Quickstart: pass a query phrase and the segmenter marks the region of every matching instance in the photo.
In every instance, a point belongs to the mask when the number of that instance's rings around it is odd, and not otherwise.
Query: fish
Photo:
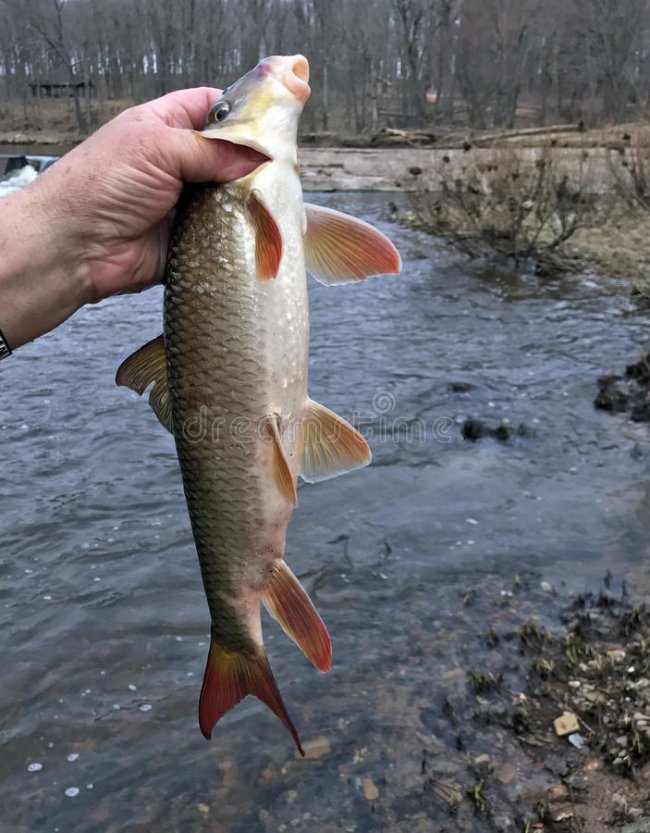
[[[251,174],[224,185],[209,183],[185,186],[176,210],[165,274],[163,333],[129,356],[120,366],[115,381],[141,395],[149,388],[149,402],[161,424],[174,435],[192,530],[211,619],[211,640],[199,703],[199,727],[208,740],[218,720],[250,693],[267,705],[287,728],[302,755],[301,740],[283,701],[264,649],[260,609],[264,606],[320,672],[329,671],[333,654],[329,634],[311,599],[284,559],[287,527],[297,503],[297,478],[313,483],[368,465],[372,457],[366,440],[352,425],[308,396],[309,319],[306,272],[325,285],[355,283],[372,275],[400,273],[400,255],[387,237],[367,223],[337,211],[304,203],[298,170],[297,133],[300,114],[310,94],[308,61],[303,55],[268,57],[223,92],[210,110],[201,136],[210,141],[225,141],[255,149],[266,159]]]

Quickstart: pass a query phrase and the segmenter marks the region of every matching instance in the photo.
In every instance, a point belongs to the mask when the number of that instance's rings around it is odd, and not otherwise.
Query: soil
[[[463,601],[467,608],[479,607],[484,628],[476,627],[474,647],[483,646],[485,659],[480,667],[463,669],[457,683],[451,680],[441,701],[431,707],[431,730],[437,738],[455,735],[456,748],[466,755],[466,770],[462,773],[425,748],[421,764],[424,789],[435,803],[446,803],[450,819],[448,831],[480,829],[486,831],[584,831],[600,833],[614,829],[632,833],[650,830],[650,660],[647,649],[650,634],[650,617],[644,604],[635,604],[623,582],[613,591],[614,580],[608,573],[598,594],[587,593],[561,602],[555,621],[543,627],[537,618],[525,618],[522,614],[531,607],[542,614],[559,601],[556,590],[543,580],[539,585],[530,577],[516,576],[511,589],[501,591],[501,599],[492,598],[486,608],[485,589],[468,591]],[[476,827],[472,819],[483,819]]]

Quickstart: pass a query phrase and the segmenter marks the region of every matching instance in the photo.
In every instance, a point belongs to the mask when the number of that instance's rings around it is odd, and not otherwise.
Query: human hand
[[[0,328],[14,348],[58,325],[83,304],[95,302],[113,294],[140,290],[160,280],[163,272],[173,210],[184,182],[227,182],[247,174],[265,159],[257,152],[222,141],[204,139],[190,129],[202,129],[209,108],[221,93],[215,88],[198,88],[174,93],[126,110],[54,164],[21,193],[0,201]]]

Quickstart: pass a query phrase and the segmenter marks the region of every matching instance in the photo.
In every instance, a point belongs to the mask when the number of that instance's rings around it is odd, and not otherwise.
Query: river
[[[161,330],[161,291],[114,299],[82,310],[63,326],[1,363],[0,662],[5,669],[0,690],[0,833],[204,832],[441,830],[422,798],[421,751],[428,744],[442,758],[463,755],[430,726],[442,681],[460,673],[467,656],[468,615],[461,601],[468,588],[507,597],[515,575],[548,581],[569,592],[593,587],[607,568],[621,576],[638,568],[648,549],[647,428],[593,409],[597,375],[621,369],[639,355],[647,336],[647,316],[631,307],[625,283],[576,275],[552,281],[508,274],[469,264],[427,235],[387,223],[386,199],[378,193],[312,194],[313,200],[364,218],[391,235],[403,256],[404,274],[340,289],[310,283],[312,317],[311,396],[362,427],[374,451],[370,469],[301,489],[289,533],[286,558],[312,594],[333,639],[332,673],[320,676],[267,617],[264,626],[271,665],[309,755],[301,761],[282,725],[252,697],[222,719],[208,744],[199,733],[196,713],[209,636],[209,621],[172,442],[142,399],[114,385],[115,370],[124,357]],[[461,440],[459,425],[468,415],[531,429],[507,442]]]

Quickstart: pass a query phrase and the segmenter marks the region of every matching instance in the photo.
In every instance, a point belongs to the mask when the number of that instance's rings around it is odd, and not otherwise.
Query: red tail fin
[[[219,719],[247,695],[252,694],[266,704],[284,724],[291,734],[301,755],[304,753],[298,734],[289,716],[278,689],[265,654],[261,652],[256,656],[233,652],[223,648],[212,639],[210,647],[199,704],[199,725],[205,738],[210,739],[213,728]]]

